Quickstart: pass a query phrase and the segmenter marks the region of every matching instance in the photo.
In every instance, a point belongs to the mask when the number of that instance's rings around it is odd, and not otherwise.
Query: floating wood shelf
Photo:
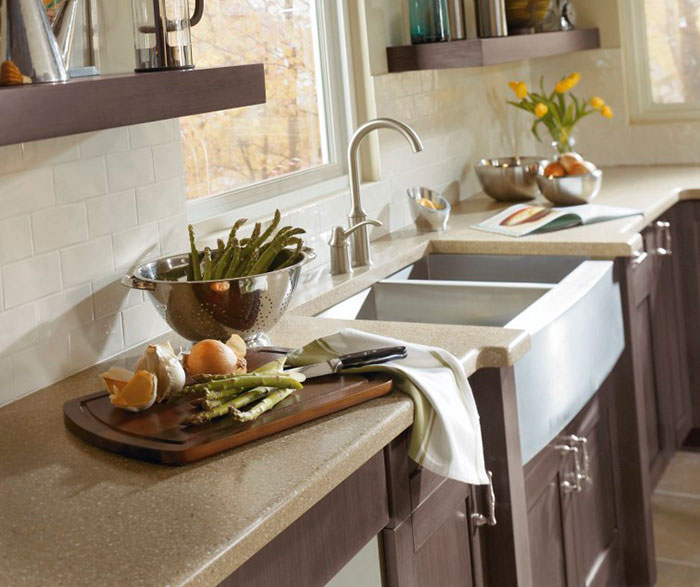
[[[388,67],[390,73],[419,70],[476,67],[480,67],[555,55],[584,50],[600,48],[600,41],[598,28],[567,31],[519,35],[496,38],[488,38],[391,47],[387,47]]]
[[[178,71],[169,71],[81,78],[58,84],[36,84],[20,86],[0,87],[0,145],[5,145],[153,121],[260,104],[266,102],[264,68],[262,64]]]

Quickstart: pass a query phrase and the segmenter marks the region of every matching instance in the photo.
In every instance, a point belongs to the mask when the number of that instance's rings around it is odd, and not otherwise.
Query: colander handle
[[[307,247],[303,247],[302,251],[303,251],[305,255],[305,259],[303,263],[303,264],[307,264],[312,261],[316,259],[317,255],[313,248]]]
[[[141,290],[154,291],[155,289],[155,284],[153,283],[142,280],[134,276],[124,275],[121,280],[121,284],[126,287],[133,289]]]

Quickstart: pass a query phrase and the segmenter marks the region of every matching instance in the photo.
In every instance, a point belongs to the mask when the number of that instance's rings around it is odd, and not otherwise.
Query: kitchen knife
[[[359,367],[386,362],[395,359],[405,358],[408,354],[405,346],[397,346],[395,347],[387,347],[349,354],[334,358],[324,362],[296,368],[290,369],[289,372],[302,373],[307,379],[337,373],[343,369]]]

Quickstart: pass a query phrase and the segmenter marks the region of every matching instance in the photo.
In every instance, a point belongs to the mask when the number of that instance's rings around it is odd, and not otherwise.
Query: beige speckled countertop
[[[0,409],[0,546],[0,575],[6,585],[211,585],[221,581],[413,422],[411,401],[397,393],[180,469],[137,462],[95,449],[76,438],[63,427],[61,405],[67,400],[97,390],[97,366]],[[306,277],[292,309],[270,334],[275,345],[297,346],[347,325],[411,341],[444,346],[462,360],[469,374],[482,367],[511,365],[530,348],[526,333],[498,328],[370,322],[344,322],[310,317],[430,252],[516,254],[572,254],[603,258],[630,255],[642,245],[638,231],[680,199],[700,199],[700,167],[630,167],[605,170],[604,188],[596,202],[640,208],[645,215],[516,240],[469,229],[503,207],[480,195],[457,205],[447,233],[419,235],[409,228],[373,243],[375,265],[350,277],[332,277],[321,271]],[[132,365],[141,348],[109,363]]]

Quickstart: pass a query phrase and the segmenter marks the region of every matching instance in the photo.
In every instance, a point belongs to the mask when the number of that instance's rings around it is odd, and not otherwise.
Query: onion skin
[[[236,372],[238,362],[238,358],[231,348],[218,340],[206,339],[195,344],[192,348],[186,362],[186,367],[189,375],[192,376],[206,374],[227,374]]]

